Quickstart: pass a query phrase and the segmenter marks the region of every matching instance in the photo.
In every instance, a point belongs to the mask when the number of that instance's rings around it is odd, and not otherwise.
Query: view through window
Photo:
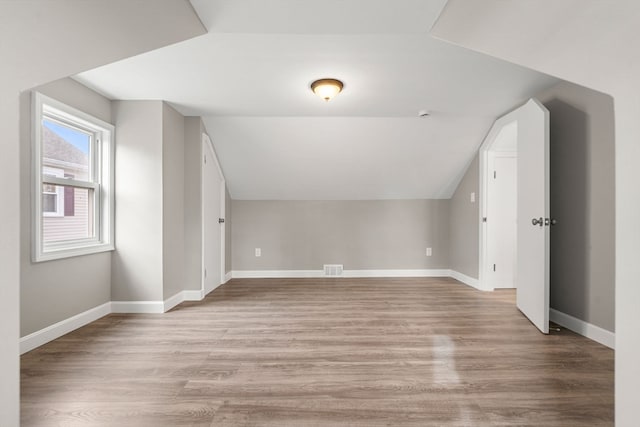
[[[39,200],[35,204],[34,220],[35,246],[34,259],[38,261],[113,249],[113,236],[113,126],[40,94],[35,94],[35,140],[34,149]]]

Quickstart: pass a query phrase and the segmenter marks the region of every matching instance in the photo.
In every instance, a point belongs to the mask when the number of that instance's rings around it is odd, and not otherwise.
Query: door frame
[[[219,218],[225,219],[220,228],[220,285],[225,283],[226,269],[226,256],[225,252],[226,246],[226,221],[225,215],[226,211],[226,181],[219,162],[216,151],[211,139],[207,134],[203,132],[201,146],[200,196],[201,214],[201,228],[200,232],[201,236],[201,287],[202,297],[206,296],[204,268],[205,262],[205,253],[204,230],[205,226],[204,203],[203,204],[205,187],[204,182],[204,151],[203,149],[205,144],[210,148],[213,155],[213,160],[220,178],[220,207]]]
[[[511,123],[518,121],[518,111],[524,104],[522,104],[507,113],[496,120],[493,124],[479,149],[479,219],[479,251],[478,280],[478,289],[485,291],[494,291],[487,278],[488,259],[487,232],[487,224],[484,220],[487,216],[489,175],[489,155],[492,146],[500,132],[504,127]]]

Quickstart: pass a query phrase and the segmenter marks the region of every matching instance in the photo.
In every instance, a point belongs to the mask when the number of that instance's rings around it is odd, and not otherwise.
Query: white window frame
[[[47,193],[56,195],[56,212],[51,212],[43,211],[43,216],[48,217],[64,217],[64,187],[58,185],[55,193]],[[47,175],[64,178],[64,170],[50,167],[44,165],[43,169]],[[42,190],[42,195],[46,194]]]
[[[32,197],[32,258],[34,262],[39,262],[114,250],[114,179],[115,129],[113,125],[37,92],[33,92],[32,101],[33,114],[32,131],[33,148]],[[74,239],[45,243],[43,237],[43,219],[42,202],[43,184],[58,185],[64,191],[62,186],[94,190],[94,199],[93,220],[95,235],[85,239]],[[90,150],[89,178],[85,181],[61,177],[43,176],[42,123],[45,118],[78,128],[93,135]],[[64,203],[59,205],[64,210]]]

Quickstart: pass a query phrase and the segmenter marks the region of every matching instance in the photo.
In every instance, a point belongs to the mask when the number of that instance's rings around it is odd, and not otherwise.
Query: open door
[[[516,277],[517,293],[517,308],[542,332],[548,334],[549,312],[549,251],[550,245],[549,160],[549,111],[536,99],[532,99],[517,110],[518,130],[518,151],[517,174],[518,201],[517,206],[518,220],[517,233],[517,273]]]
[[[479,289],[492,290],[500,286],[500,274],[507,272],[504,265],[497,268],[495,259],[501,247],[510,247],[515,253],[515,271],[512,275],[517,291],[517,307],[530,321],[544,333],[548,333],[549,307],[549,198],[549,111],[535,99],[531,99],[524,105],[497,119],[480,148],[480,184],[481,190],[480,225]],[[504,156],[505,152],[512,152],[517,159],[515,165],[508,165],[516,171],[516,240],[515,249],[507,245],[510,236],[494,231],[505,227],[505,221],[513,221],[505,217],[505,212],[496,212],[502,207],[491,204],[490,193],[497,188],[495,157],[499,152]],[[503,167],[500,176],[505,176]],[[505,185],[514,183],[501,182]]]
[[[203,152],[201,181],[202,199],[202,291],[204,296],[223,283],[224,269],[224,244],[224,216],[225,182],[211,142],[207,134],[202,135],[202,154]]]

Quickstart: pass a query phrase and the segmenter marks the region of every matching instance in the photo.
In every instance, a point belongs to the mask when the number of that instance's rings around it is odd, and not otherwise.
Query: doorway
[[[480,207],[479,288],[488,291],[498,288],[515,287],[517,307],[541,332],[548,333],[549,309],[549,227],[552,223],[549,212],[549,112],[538,100],[531,99],[525,104],[496,120],[480,148]]]
[[[487,187],[485,208],[486,212],[482,219],[486,224],[486,249],[485,276],[488,288],[515,288],[517,255],[517,121],[513,121],[501,128],[495,138],[487,148],[487,166],[485,170],[485,180]]]
[[[225,268],[225,187],[225,180],[211,141],[207,134],[202,134],[202,164],[201,179],[202,223],[202,294],[205,296],[224,282]]]

